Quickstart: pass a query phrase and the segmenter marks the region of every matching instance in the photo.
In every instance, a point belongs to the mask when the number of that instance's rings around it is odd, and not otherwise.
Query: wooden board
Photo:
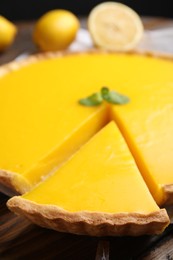
[[[158,236],[124,237],[108,237],[100,238],[84,236],[80,236],[57,232],[52,230],[45,229],[32,224],[27,220],[15,215],[7,209],[6,204],[8,197],[0,193],[0,260],[23,259],[51,259],[90,260],[95,259],[99,260],[118,259],[122,260],[131,259],[169,259],[167,260],[173,259],[173,225],[172,223],[162,235]],[[109,258],[106,259],[102,258],[105,244],[109,247]]]

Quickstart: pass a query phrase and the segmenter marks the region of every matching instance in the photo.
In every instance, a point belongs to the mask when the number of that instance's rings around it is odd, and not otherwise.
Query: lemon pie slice
[[[98,133],[85,145],[63,166],[52,176],[31,191],[22,196],[16,196],[8,201],[8,207],[13,211],[25,216],[37,224],[60,231],[99,236],[106,235],[127,235],[156,234],[162,232],[169,222],[167,214],[164,209],[159,209],[151,195],[136,166],[132,156],[124,140],[114,122],[111,122]]]

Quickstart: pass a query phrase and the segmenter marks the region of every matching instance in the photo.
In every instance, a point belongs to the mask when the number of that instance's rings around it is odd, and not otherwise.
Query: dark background
[[[93,0],[95,1],[81,0],[76,1],[72,0],[60,0],[62,1],[56,0],[0,0],[0,14],[11,20],[25,20],[34,19],[39,17],[47,11],[52,9],[61,8],[69,10],[73,12],[77,15],[87,15],[92,8],[96,5],[101,2],[106,2],[105,0],[103,1]],[[173,17],[173,0],[166,0],[162,1],[158,0],[126,0],[124,1],[118,1],[125,4],[131,7],[135,10],[141,15],[150,16],[156,16]]]

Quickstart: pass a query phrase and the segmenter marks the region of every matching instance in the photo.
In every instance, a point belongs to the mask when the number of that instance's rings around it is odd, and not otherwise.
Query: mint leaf
[[[78,102],[82,105],[87,106],[97,106],[101,104],[103,100],[103,99],[100,93],[95,93],[91,95],[86,98],[78,100],[80,101]]]
[[[131,100],[126,96],[121,94],[115,91],[110,91],[108,87],[102,87],[100,92],[96,93],[93,94],[85,98],[79,100],[79,102],[81,105],[88,106],[97,106],[101,104],[102,104],[103,100],[109,103],[114,104],[120,105],[128,103]]]
[[[101,90],[101,95],[104,100],[107,101],[110,99],[110,92],[109,88],[106,87],[102,87]]]
[[[109,103],[113,104],[117,104],[119,105],[128,103],[131,100],[126,96],[121,94],[115,91],[110,91],[107,87],[103,87],[101,90],[101,94],[103,99]]]

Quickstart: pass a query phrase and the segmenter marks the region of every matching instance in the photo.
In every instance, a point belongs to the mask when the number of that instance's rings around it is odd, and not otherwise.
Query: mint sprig
[[[103,101],[105,101],[109,103],[119,105],[126,104],[130,101],[129,97],[126,96],[119,93],[118,92],[109,90],[109,88],[107,87],[102,87],[100,91],[100,92],[95,93],[85,98],[79,100],[79,102],[81,105],[88,106],[97,106],[103,103]]]

